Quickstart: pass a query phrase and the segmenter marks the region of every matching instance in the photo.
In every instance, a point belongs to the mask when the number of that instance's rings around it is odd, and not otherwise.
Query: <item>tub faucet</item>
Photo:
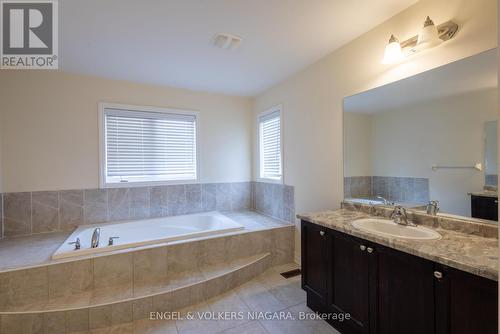
[[[427,204],[426,209],[427,214],[433,215],[437,215],[437,214],[439,210],[439,202],[435,200],[432,200]]]
[[[79,250],[81,248],[80,237],[79,239],[77,236],[76,241],[67,243],[70,244],[74,244],[75,246],[74,250]]]
[[[395,203],[392,201],[390,201],[385,198],[381,196],[377,196],[378,199],[382,200],[384,205],[393,206]]]
[[[91,248],[97,248],[99,244],[100,232],[100,228],[95,228],[92,235],[91,242]]]
[[[390,217],[395,223],[399,225],[410,226],[416,226],[416,225],[408,220],[407,212],[405,208],[401,206],[396,206],[390,216]]]

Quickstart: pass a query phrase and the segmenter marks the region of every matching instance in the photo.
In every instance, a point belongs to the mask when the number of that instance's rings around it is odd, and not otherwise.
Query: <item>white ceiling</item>
[[[140,82],[231,94],[252,96],[261,92],[369,30],[416,2],[415,0],[149,0],[60,0],[60,68],[65,71]],[[216,48],[211,45],[211,40],[217,32],[227,32],[243,37],[240,49],[230,51]]]
[[[471,57],[451,63],[406,79],[402,80],[349,97],[344,100],[344,111],[367,114],[374,114],[444,97],[458,95],[480,90],[497,87],[497,51],[494,49]]]

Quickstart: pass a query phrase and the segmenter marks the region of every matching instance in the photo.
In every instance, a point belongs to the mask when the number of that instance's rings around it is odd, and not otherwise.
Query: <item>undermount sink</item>
[[[415,227],[413,226],[399,225],[390,220],[374,218],[363,219],[355,220],[352,224],[355,228],[367,232],[385,236],[407,239],[422,240],[431,240],[440,239],[441,235],[437,232],[431,229],[419,226]]]

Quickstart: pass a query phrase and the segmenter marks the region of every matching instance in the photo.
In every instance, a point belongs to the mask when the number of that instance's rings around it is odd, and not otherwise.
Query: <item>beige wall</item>
[[[344,157],[344,177],[363,176],[373,176],[372,164],[374,159],[372,147],[372,116],[370,115],[353,113],[343,113],[344,123],[343,129],[344,133]]]
[[[255,103],[255,114],[273,105],[283,104],[284,122],[284,182],[295,186],[296,210],[300,212],[338,208],[343,197],[342,120],[342,101],[344,97],[419,73],[496,47],[497,43],[496,28],[497,0],[421,0],[416,4],[367,33],[257,97]],[[402,40],[417,34],[427,14],[431,16],[437,24],[452,19],[461,26],[456,37],[439,47],[414,56],[400,65],[386,66],[381,64],[384,48],[391,33],[395,34]],[[300,244],[296,235],[296,249],[299,253]]]
[[[252,99],[196,92],[181,89],[169,88],[49,71],[3,71],[0,75],[0,120],[1,166],[4,192],[51,190],[98,187],[98,102],[107,102],[198,110],[200,114],[199,128],[200,176],[202,182],[218,182],[247,181],[251,180],[252,114]]]
[[[470,198],[467,194],[474,191],[482,191],[484,183],[484,173],[476,170],[442,170],[432,171],[431,165],[473,165],[477,163],[484,163],[485,141],[485,122],[497,119],[496,107],[497,93],[496,88],[430,101],[373,115],[371,147],[373,154],[373,175],[382,176],[429,178],[431,200],[439,200],[441,212],[470,216]],[[351,149],[346,146],[346,151]]]

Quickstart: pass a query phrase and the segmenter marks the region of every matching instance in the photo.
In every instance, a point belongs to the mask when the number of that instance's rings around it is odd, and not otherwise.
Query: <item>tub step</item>
[[[138,303],[148,299],[157,299],[182,291],[187,288],[194,289],[201,286],[206,298],[210,294],[218,294],[226,288],[225,284],[232,285],[239,285],[265,270],[269,266],[270,252],[256,255],[229,262],[205,266],[195,270],[169,274],[166,280],[162,282],[149,281],[135,286],[116,286],[91,291],[91,292],[64,298],[50,300],[44,303],[36,303],[19,306],[3,307],[0,311],[0,315],[17,314],[46,313],[73,311],[124,303]]]

